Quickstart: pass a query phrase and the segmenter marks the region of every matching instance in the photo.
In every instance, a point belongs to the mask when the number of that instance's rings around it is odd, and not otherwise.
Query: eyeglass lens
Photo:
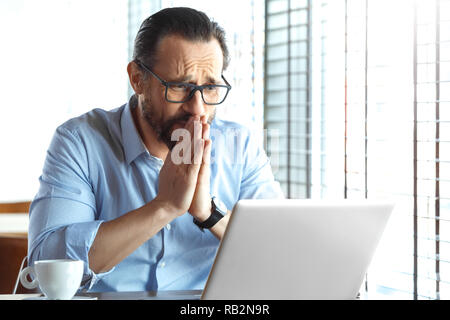
[[[191,98],[193,88],[182,84],[177,84],[175,85],[169,85],[167,88],[167,99],[173,102],[185,102]],[[228,88],[220,86],[209,86],[203,87],[202,92],[202,96],[205,103],[212,104],[217,104],[223,102],[227,94]]]

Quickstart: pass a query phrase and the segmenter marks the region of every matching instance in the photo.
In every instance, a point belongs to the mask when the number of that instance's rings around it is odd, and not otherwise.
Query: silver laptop
[[[241,200],[235,205],[225,234],[221,242],[201,298],[208,299],[355,299],[362,284],[366,272],[386,225],[394,205],[390,203],[382,203],[365,200],[361,201],[348,200],[336,201],[297,200]]]

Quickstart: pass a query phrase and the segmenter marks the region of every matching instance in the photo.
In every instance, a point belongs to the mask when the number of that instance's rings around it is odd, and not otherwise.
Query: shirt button
[[[169,224],[166,225],[167,230],[171,230],[171,225]]]
[[[164,268],[166,264],[165,261],[162,261],[160,265],[161,268]]]

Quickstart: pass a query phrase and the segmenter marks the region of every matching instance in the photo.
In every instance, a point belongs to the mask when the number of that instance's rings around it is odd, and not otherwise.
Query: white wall
[[[127,101],[127,79],[126,67],[128,60],[127,21],[127,1],[49,0],[1,0],[0,5],[0,175],[0,201],[8,201],[32,199],[36,193],[46,151],[54,131],[58,125],[70,118],[81,114],[96,107],[111,109],[119,106]]]

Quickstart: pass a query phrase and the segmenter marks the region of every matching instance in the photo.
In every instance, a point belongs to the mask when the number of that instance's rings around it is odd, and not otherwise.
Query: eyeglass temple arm
[[[224,80],[226,84],[229,88],[230,90],[232,87],[225,78],[223,74],[221,75],[223,76],[221,76],[223,80]]]
[[[162,79],[157,75],[150,69],[144,64],[141,61],[137,59],[135,59],[135,63],[136,63],[143,68],[148,72],[149,72],[161,82],[162,84],[166,86],[167,84],[167,82],[166,81]]]

